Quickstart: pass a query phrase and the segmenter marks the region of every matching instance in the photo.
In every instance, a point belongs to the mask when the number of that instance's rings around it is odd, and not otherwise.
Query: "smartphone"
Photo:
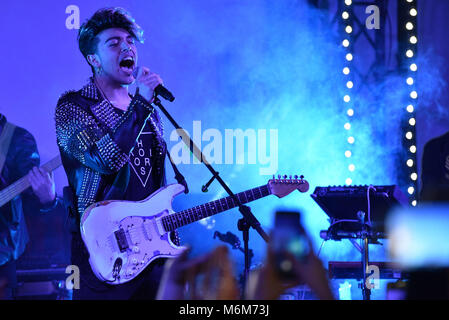
[[[271,236],[271,244],[275,259],[275,267],[280,276],[285,279],[291,279],[295,277],[295,274],[293,268],[294,264],[291,258],[286,254],[287,252],[298,261],[305,262],[310,251],[308,239],[300,220],[300,212],[296,211],[277,211],[275,214],[275,221]]]

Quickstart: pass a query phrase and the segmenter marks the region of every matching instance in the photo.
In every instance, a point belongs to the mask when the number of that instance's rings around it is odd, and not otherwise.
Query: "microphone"
[[[161,84],[159,84],[159,86],[158,84],[154,90],[155,94],[156,95],[160,96],[163,98],[171,102],[172,102],[176,99],[175,98],[172,93]],[[133,76],[136,80],[139,70],[140,67],[136,67],[133,72]]]
[[[160,96],[169,101],[172,102],[176,99],[175,98],[169,90],[165,88],[162,84],[159,84],[155,89],[155,94]]]

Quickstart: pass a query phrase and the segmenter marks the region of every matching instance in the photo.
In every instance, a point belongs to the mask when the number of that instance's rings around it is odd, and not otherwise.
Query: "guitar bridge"
[[[125,252],[129,247],[125,232],[123,229],[119,229],[119,230],[114,232],[115,237],[118,245],[119,247],[120,252]]]

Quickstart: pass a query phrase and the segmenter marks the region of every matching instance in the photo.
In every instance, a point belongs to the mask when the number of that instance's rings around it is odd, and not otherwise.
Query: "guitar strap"
[[[16,126],[8,122],[6,122],[0,136],[0,174],[2,173],[3,167],[5,163],[11,140]]]

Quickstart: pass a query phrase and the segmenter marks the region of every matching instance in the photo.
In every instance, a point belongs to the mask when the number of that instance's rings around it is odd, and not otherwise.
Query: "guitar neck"
[[[2,206],[27,189],[30,185],[30,184],[26,175],[12,184],[0,191],[0,207]],[[61,165],[61,160],[60,156],[56,156],[56,157],[44,164],[41,168],[48,172],[52,171]]]
[[[238,206],[232,197],[228,196],[228,197],[220,199],[179,212],[166,216],[162,218],[162,224],[167,232],[171,232],[181,227],[195,222],[202,219],[212,216],[221,212],[229,210]],[[236,194],[235,195],[242,205],[267,196],[271,194],[268,184]]]

